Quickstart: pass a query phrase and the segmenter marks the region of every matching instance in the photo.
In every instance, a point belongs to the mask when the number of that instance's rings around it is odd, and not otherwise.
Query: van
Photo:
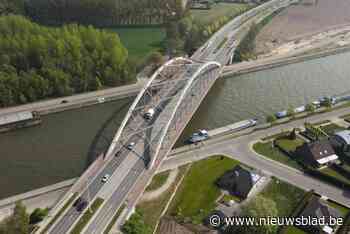
[[[155,110],[152,108],[148,109],[148,111],[144,114],[144,118],[147,120],[153,119],[151,118],[154,116]]]

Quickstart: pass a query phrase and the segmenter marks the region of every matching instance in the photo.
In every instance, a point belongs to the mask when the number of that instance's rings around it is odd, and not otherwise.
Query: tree
[[[316,109],[314,105],[312,104],[307,104],[305,108],[306,110],[307,111],[311,113],[314,113]]]
[[[260,195],[258,195],[247,205],[242,208],[242,216],[259,218],[266,217],[277,217],[278,213],[277,209],[276,204],[273,200],[266,198]],[[257,226],[251,225],[249,226],[235,226],[229,227],[225,233],[229,234],[233,233],[248,234],[275,234],[277,231],[277,225],[261,225]]]
[[[296,140],[297,137],[296,130],[294,127],[293,130],[290,132],[289,137],[290,140]]]
[[[266,120],[267,122],[272,124],[272,123],[276,122],[277,118],[273,113],[272,115],[268,115],[266,118]]]
[[[29,215],[27,214],[25,206],[20,202],[16,202],[16,203],[12,216],[10,216],[6,222],[6,234],[28,234],[29,230]]]
[[[164,62],[164,58],[160,52],[153,52],[148,56],[147,60],[147,64],[150,64],[154,66],[154,69],[156,69],[161,66]]]
[[[36,208],[30,215],[30,222],[28,223],[32,224],[36,224],[42,221],[48,214],[49,210],[48,208],[44,209]]]
[[[142,214],[138,212],[135,212],[123,226],[122,229],[123,232],[127,234],[151,234],[152,232],[149,226],[148,226],[144,223]]]
[[[134,71],[128,60],[128,52],[121,43],[119,37],[114,33],[101,30],[97,30],[90,26],[66,25],[59,28],[51,28],[38,25],[21,16],[9,15],[0,17],[0,107],[30,102],[46,98],[63,96],[81,92],[97,90],[105,86],[115,86],[133,82],[136,78]]]

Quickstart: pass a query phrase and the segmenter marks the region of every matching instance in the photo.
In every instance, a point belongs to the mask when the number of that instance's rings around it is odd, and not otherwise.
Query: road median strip
[[[92,205],[86,209],[86,210],[83,215],[79,220],[70,233],[73,234],[80,234],[81,232],[102,204],[104,201],[104,199],[100,198],[96,198]]]
[[[104,232],[104,234],[108,234],[114,225],[121,214],[124,210],[126,206],[124,203],[118,210],[113,217],[111,221],[108,225]]]
[[[76,198],[78,194],[76,193],[74,193],[65,204],[56,214],[52,219],[46,226],[42,231],[41,234],[42,234],[46,233],[49,229],[63,213],[70,205],[75,199]]]

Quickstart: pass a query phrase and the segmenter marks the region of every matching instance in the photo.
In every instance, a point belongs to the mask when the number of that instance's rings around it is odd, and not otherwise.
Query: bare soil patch
[[[307,4],[300,3],[300,4],[291,6],[273,18],[271,22],[263,28],[257,37],[257,45],[256,52],[260,54],[269,52],[272,49],[284,43],[302,38],[322,32],[344,26],[350,24],[350,0],[308,0]]]

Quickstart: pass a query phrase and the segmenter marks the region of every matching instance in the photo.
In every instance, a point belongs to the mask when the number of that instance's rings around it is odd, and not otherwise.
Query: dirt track
[[[308,0],[308,2],[312,2],[312,4],[304,4],[294,5],[283,11],[277,16],[266,26],[262,29],[257,38],[257,54],[265,53],[277,46],[283,43],[317,33],[345,25],[350,24],[350,0]]]

